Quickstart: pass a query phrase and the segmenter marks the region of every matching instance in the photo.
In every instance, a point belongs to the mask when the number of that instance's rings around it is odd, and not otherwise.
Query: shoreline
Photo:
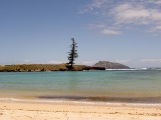
[[[25,99],[9,98],[0,98],[0,103],[15,103],[30,104],[42,104],[53,105],[57,104],[59,105],[61,104],[76,105],[98,106],[103,106],[118,107],[142,107],[157,108],[161,108],[161,103],[144,103],[132,102],[134,103],[126,102],[113,102],[97,101],[86,101],[70,100],[64,100],[66,99],[62,100],[58,99],[53,100],[41,99]]]
[[[137,96],[139,97],[123,96],[122,97],[116,96],[90,96],[84,95],[86,96],[72,95],[74,96],[69,95],[63,96],[65,95],[55,95],[49,96],[51,95],[42,96],[44,95],[34,96],[7,96],[4,95],[0,96],[0,102],[3,101],[12,101],[28,102],[28,101],[33,102],[40,102],[51,103],[57,101],[65,101],[69,102],[67,101],[76,102],[74,101],[81,103],[109,103],[113,104],[117,103],[128,104],[156,104],[161,105],[161,97],[154,96],[148,97],[147,96],[141,97]]]
[[[144,105],[132,106],[127,104],[123,104],[119,103],[119,107],[118,105],[106,104],[89,104],[80,103],[82,104],[75,103],[72,101],[66,101],[56,102],[51,104],[47,103],[36,103],[24,102],[16,101],[18,102],[12,101],[0,101],[0,119],[5,120],[55,120],[59,119],[64,120],[76,120],[74,119],[81,120],[112,120],[110,119],[117,120],[145,120],[149,119],[152,120],[160,120],[161,118],[161,106],[150,106]]]

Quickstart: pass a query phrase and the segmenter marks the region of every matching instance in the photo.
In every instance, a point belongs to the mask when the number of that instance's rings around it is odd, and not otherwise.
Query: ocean
[[[115,102],[143,103],[161,103],[161,70],[108,70],[104,71],[75,71],[71,72],[69,71],[63,72],[59,71],[55,72],[0,72],[0,100],[15,99],[24,100],[22,99],[29,100],[48,100],[52,101],[57,100],[92,101]]]

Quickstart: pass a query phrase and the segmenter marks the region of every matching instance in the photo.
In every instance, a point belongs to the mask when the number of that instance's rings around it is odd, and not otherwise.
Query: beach
[[[112,104],[90,104],[78,103],[80,104],[68,101],[70,102],[51,103],[53,104],[45,103],[37,103],[23,102],[5,101],[1,101],[0,104],[0,120],[60,120],[58,119],[65,120],[160,120],[161,118],[161,106],[153,105],[155,106],[147,105],[131,105],[133,104],[120,103],[116,105]]]
[[[16,72],[6,72],[0,73],[0,120],[67,120],[161,120],[161,77],[160,70],[129,70],[123,71],[91,71],[87,72],[83,71],[77,72],[26,72],[22,73]]]

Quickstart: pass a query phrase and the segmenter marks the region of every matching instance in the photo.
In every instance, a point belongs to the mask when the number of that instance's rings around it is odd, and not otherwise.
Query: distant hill
[[[95,67],[104,67],[106,69],[129,69],[129,67],[119,63],[117,63],[106,61],[100,61],[94,65],[92,66]]]

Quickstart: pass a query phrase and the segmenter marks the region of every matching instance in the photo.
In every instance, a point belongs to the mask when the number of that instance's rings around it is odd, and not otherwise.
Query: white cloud
[[[161,25],[161,10],[160,10],[156,8],[149,8],[144,5],[138,5],[137,7],[137,4],[124,3],[125,4],[121,4],[112,9],[111,15],[112,14],[115,21],[115,25],[117,22],[117,24],[121,24],[125,25],[129,24],[138,25],[144,25],[149,27],[149,30],[156,27],[156,26]],[[155,29],[153,29],[152,33],[153,32],[159,32]]]
[[[106,28],[106,26],[102,24],[91,24],[90,23],[89,28],[93,28],[102,29]]]
[[[93,65],[99,61],[76,61],[76,64],[81,65],[89,65],[89,66]]]
[[[122,4],[115,7],[115,8],[111,10],[111,14],[112,14],[116,23],[120,23],[121,25],[121,23],[125,24],[129,23],[138,24],[143,24],[147,23],[145,24],[149,23],[151,15],[151,13],[149,12],[150,11],[139,6],[137,7],[130,4]]]
[[[24,60],[24,61],[20,63],[25,64],[29,64],[33,62],[30,60]]]
[[[68,61],[55,60],[52,60],[44,63],[51,64],[58,64],[67,63]]]
[[[104,30],[100,31],[102,34],[109,35],[118,35],[122,33],[120,32],[115,30],[109,29],[102,29]]]
[[[144,63],[145,61],[146,63],[153,62],[161,63],[161,59],[142,59],[139,61]]]
[[[114,62],[125,64],[127,64],[133,60],[128,60],[130,59],[126,60],[114,60]]]
[[[149,31],[152,33],[161,33],[160,27],[157,26],[161,26],[161,0],[120,0],[117,1],[113,0],[92,0],[92,2],[85,7],[85,12],[90,13],[98,13],[101,18],[103,18],[102,21],[99,21],[100,24],[92,28],[97,29],[99,29],[100,33],[102,33],[108,35],[112,34],[116,35],[121,33],[123,33],[119,31],[127,27],[133,25],[133,27],[138,28],[140,31],[140,28],[144,30],[141,31]],[[113,27],[118,29],[109,29],[106,27],[104,26],[109,26],[113,28]]]
[[[99,8],[106,3],[107,3],[108,0],[93,0],[93,2],[87,6],[87,7],[91,9],[98,8]]]
[[[25,62],[31,62],[31,60],[25,60]]]
[[[128,66],[132,68],[136,68],[149,67],[161,67],[161,58],[151,58],[147,59],[129,59],[125,60],[127,59],[123,60],[124,59],[120,60],[122,59],[118,60],[111,60],[111,61],[123,64]]]
[[[92,0],[92,2],[86,5],[85,5],[83,9],[81,9],[80,13],[85,13],[92,10],[101,8],[102,6],[103,5],[107,3],[109,1],[107,0]]]
[[[88,26],[91,28],[99,29],[100,33],[107,35],[117,35],[122,33],[115,28],[113,27],[108,27],[102,24],[92,24]]]
[[[161,4],[161,0],[146,0],[150,3],[157,4]]]
[[[149,30],[149,32],[156,33],[161,33],[161,25],[157,25],[159,26],[155,26]]]

